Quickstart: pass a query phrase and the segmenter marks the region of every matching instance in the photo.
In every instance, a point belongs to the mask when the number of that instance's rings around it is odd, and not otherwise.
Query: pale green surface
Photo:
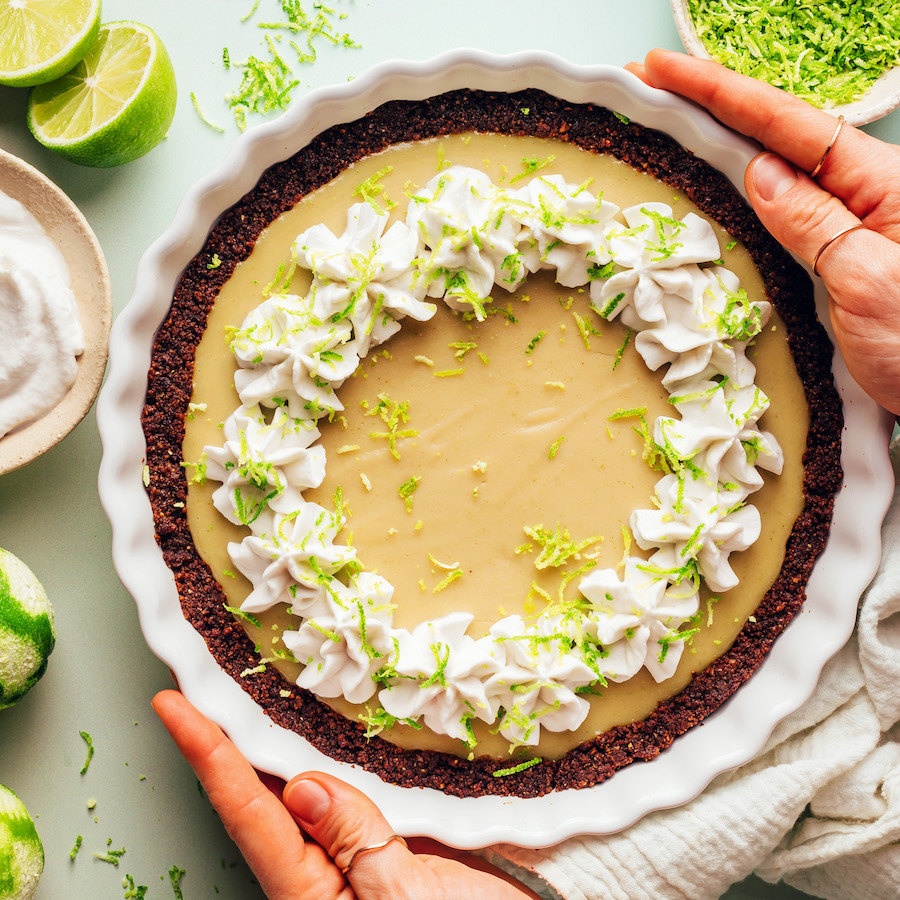
[[[34,817],[46,851],[46,869],[35,900],[111,900],[122,897],[125,872],[149,887],[148,900],[174,897],[166,871],[175,864],[187,871],[182,883],[185,899],[257,900],[263,896],[149,706],[152,693],[171,684],[167,671],[144,646],[132,600],[117,581],[110,559],[110,531],[97,499],[96,478],[100,447],[93,412],[71,435],[39,460],[0,479],[0,545],[20,556],[44,583],[55,609],[58,640],[46,677],[18,706],[0,713],[0,780],[19,795]],[[26,159],[59,184],[80,207],[99,237],[109,263],[117,313],[127,304],[139,255],[169,224],[182,194],[223,158],[237,134],[222,98],[237,87],[236,73],[226,73],[221,64],[222,46],[228,46],[235,61],[257,51],[258,31],[239,21],[253,0],[105,0],[102,20],[135,19],[154,27],[172,55],[181,94],[169,138],[146,157],[120,169],[96,171],[75,166],[39,146],[26,130],[24,92],[0,87],[0,147]],[[681,49],[665,0],[573,0],[555,7],[544,0],[430,2],[423,0],[336,0],[332,4],[350,13],[342,27],[363,44],[362,49],[322,47],[317,63],[303,70],[304,87],[340,83],[377,62],[396,56],[424,59],[455,47],[470,46],[501,53],[538,48],[553,51],[577,63],[625,63],[657,45]],[[726,900],[785,900],[799,893],[750,880],[728,892]],[[869,130],[900,144],[900,117],[896,114]],[[92,858],[95,852],[105,852],[110,837],[113,849],[127,848],[118,868]],[[201,123],[189,98],[195,92],[207,117],[228,128],[220,135]],[[97,750],[86,776],[79,775],[87,751],[78,731],[90,732]],[[68,855],[78,834],[85,836],[75,862]],[[552,8],[566,10],[564,21],[547,19]]]

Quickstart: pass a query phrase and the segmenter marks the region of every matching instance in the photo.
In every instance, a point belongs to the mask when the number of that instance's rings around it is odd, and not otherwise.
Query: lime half
[[[0,784],[0,900],[30,900],[33,896],[44,868],[44,851],[33,821],[24,805],[12,791]]]
[[[174,70],[164,46],[152,29],[134,22],[115,22],[102,25],[95,43],[73,70],[52,82],[34,87],[29,95],[27,115],[30,129],[39,142],[75,163],[97,167],[111,167],[129,162],[147,153],[165,137],[174,115],[177,94]]]
[[[95,40],[99,29],[101,5],[100,0],[0,0],[0,84],[15,86],[32,86],[50,81],[69,71],[83,57]]]

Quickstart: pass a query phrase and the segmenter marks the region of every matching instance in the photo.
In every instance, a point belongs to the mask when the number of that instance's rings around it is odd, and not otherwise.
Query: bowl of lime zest
[[[686,50],[693,56],[714,59],[738,72],[763,80],[798,96],[855,126],[882,118],[900,105],[900,5],[893,0],[874,0],[864,4],[847,0],[816,4],[786,4],[762,0],[734,4],[724,0],[671,0],[676,27]]]

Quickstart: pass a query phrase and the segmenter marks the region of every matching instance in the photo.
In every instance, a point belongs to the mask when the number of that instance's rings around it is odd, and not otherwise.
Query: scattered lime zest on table
[[[47,84],[37,86],[29,94],[27,111],[29,128],[40,143],[73,162],[91,167],[109,167],[124,164],[146,154],[164,139],[174,116],[177,93],[174,70],[166,49],[153,30],[139,23],[122,21],[101,25],[97,41],[71,72]]]
[[[185,873],[185,869],[180,869],[177,865],[173,865],[171,869],[168,872],[173,890],[176,900],[184,900],[183,893],[180,886],[181,880]]]
[[[792,93],[819,107],[847,104],[865,94],[880,75],[900,62],[900,5],[894,0],[835,0],[825,3],[742,2],[738,0],[689,0],[689,11],[699,38],[713,58],[738,72],[760,79]]]
[[[237,89],[225,97],[240,130],[246,129],[248,114],[265,115],[286,110],[299,83],[294,66],[314,63],[318,55],[316,44],[324,41],[336,46],[355,48],[362,46],[338,25],[348,15],[318,2],[312,3],[312,12],[307,12],[301,0],[281,0],[276,4],[281,16],[256,22],[256,28],[264,31],[262,54],[250,54],[242,63],[233,59],[229,48],[223,48],[222,61],[224,68],[241,70],[241,81]],[[248,21],[256,15],[269,16],[266,6],[276,5],[270,2],[259,12],[260,2],[256,0],[240,21]],[[201,111],[193,93],[195,111],[206,125],[212,124]]]
[[[206,116],[200,107],[200,105],[195,93],[191,91],[190,95],[193,107],[203,123],[213,130],[220,133],[224,133],[225,129],[212,121]],[[207,268],[215,268],[215,265],[208,265]]]
[[[109,848],[106,853],[95,852],[93,855],[98,860],[110,864],[115,867],[119,866],[121,857],[126,853],[126,848],[123,846],[120,850],[111,849],[112,841],[110,837],[107,841],[107,847]]]
[[[51,81],[72,69],[94,43],[100,24],[101,0],[10,0],[0,0],[0,84],[21,87],[27,87]]]
[[[88,732],[80,731],[79,734],[85,742],[87,747],[87,755],[80,773],[82,776],[87,772],[94,753],[94,747],[92,737]]]
[[[133,876],[126,874],[122,882],[122,886],[125,891],[123,896],[125,900],[144,900],[148,889],[148,885],[135,885]]]

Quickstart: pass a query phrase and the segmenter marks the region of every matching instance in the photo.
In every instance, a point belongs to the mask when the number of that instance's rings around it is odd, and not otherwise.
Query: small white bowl
[[[834,116],[843,116],[847,123],[855,126],[869,123],[885,116],[900,106],[900,66],[896,66],[881,75],[863,96],[849,103],[833,106],[823,110]],[[710,55],[698,35],[692,18],[688,10],[688,0],[671,0],[676,28],[687,52],[696,57],[709,59]]]
[[[111,288],[106,262],[96,237],[82,214],[62,190],[36,169],[17,157],[0,150],[0,190],[22,204],[37,220],[62,253],[70,271],[72,286],[85,336],[85,350],[79,358],[76,381],[62,400],[49,412],[32,422],[21,425],[0,438],[0,474],[7,473],[33,460],[63,439],[84,417],[96,398],[105,371],[112,314]]]

